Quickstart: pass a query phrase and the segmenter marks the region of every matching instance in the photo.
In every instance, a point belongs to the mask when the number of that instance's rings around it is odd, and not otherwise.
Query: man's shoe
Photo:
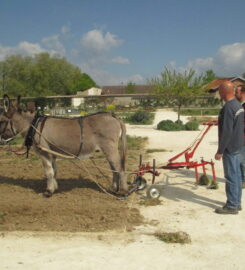
[[[239,211],[243,210],[242,209],[241,205],[239,205],[239,207],[238,205],[236,209]],[[222,208],[226,207],[227,209],[227,205],[225,204]],[[228,206],[228,208],[229,208],[229,207]]]
[[[238,209],[236,208],[232,208],[228,207],[225,205],[224,207],[218,208],[215,209],[215,213],[220,214],[238,214]]]
[[[243,181],[242,184],[242,189],[244,189],[245,187],[245,181]]]

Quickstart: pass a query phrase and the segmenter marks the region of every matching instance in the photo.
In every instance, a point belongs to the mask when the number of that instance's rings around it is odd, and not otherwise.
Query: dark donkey
[[[126,192],[128,189],[125,174],[126,136],[126,129],[124,123],[109,113],[97,113],[85,116],[86,117],[67,118],[47,116],[37,117],[36,112],[25,111],[21,110],[19,105],[20,99],[19,97],[16,102],[10,102],[9,97],[4,94],[4,112],[0,119],[0,135],[2,141],[7,141],[19,133],[25,138],[31,133],[35,133],[33,137],[33,146],[35,150],[41,157],[47,179],[47,188],[44,196],[51,196],[57,190],[58,186],[56,179],[56,159],[58,154],[71,156],[81,158],[88,158],[94,152],[100,150],[103,152],[110,165],[110,167],[113,172],[113,187],[115,191]],[[29,130],[35,125],[34,131]]]

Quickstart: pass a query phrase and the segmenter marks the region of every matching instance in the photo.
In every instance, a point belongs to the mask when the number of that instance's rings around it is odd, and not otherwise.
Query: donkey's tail
[[[127,151],[127,147],[126,132],[126,127],[124,123],[120,120],[118,118],[121,128],[121,132],[120,143],[120,147],[121,163],[121,167],[123,171],[125,171],[126,155]]]

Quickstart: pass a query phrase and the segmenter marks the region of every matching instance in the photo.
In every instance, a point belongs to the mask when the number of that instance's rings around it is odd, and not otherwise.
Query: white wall
[[[82,104],[84,104],[84,98],[72,98],[72,105],[73,107],[77,107],[81,105]]]

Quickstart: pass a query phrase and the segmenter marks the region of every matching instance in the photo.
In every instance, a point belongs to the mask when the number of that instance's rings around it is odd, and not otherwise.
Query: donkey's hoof
[[[115,193],[119,196],[125,196],[125,198],[128,194],[128,191],[124,190],[120,190],[116,192]]]
[[[43,193],[43,195],[44,197],[49,198],[54,194],[50,191],[48,190],[47,190]]]

